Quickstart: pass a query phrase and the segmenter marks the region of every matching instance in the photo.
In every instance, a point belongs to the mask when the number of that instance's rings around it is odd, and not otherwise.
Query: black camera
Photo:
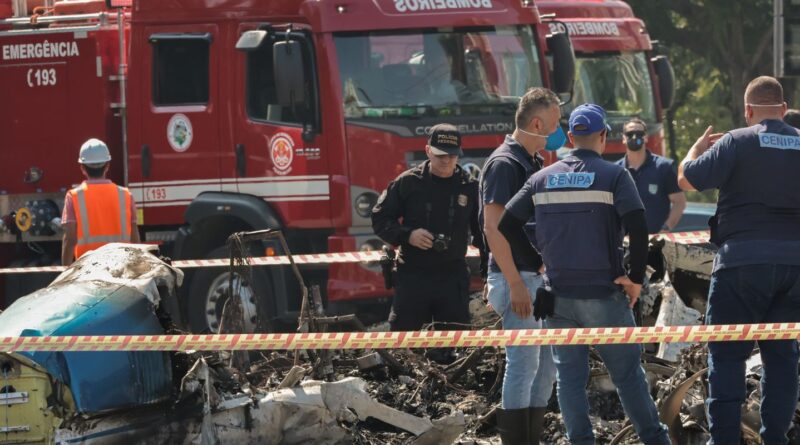
[[[451,241],[451,237],[443,234],[438,234],[434,236],[433,244],[432,249],[437,252],[442,252],[448,249]]]
[[[392,289],[394,286],[394,277],[396,262],[396,252],[392,247],[385,245],[382,248],[383,252],[379,262],[382,272],[386,289]]]

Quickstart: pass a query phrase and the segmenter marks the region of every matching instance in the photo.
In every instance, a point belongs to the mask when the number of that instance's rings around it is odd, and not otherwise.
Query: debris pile
[[[0,436],[0,444],[18,443],[22,433],[41,438],[40,442],[92,444],[124,443],[173,444],[301,443],[374,445],[429,444],[499,445],[493,415],[500,401],[505,362],[503,348],[488,347],[436,350],[381,350],[152,353],[106,353],[93,367],[74,353],[42,354],[0,353],[4,393],[15,395],[36,378],[43,394],[32,398],[31,408],[11,420],[33,426],[14,430],[14,437]],[[144,333],[178,333],[162,304],[180,282],[181,274],[142,249],[110,246],[82,259],[48,288],[21,299],[0,316],[5,335],[53,335],[57,333],[106,333],[110,325],[121,331],[137,328]],[[709,440],[704,401],[707,397],[707,351],[705,345],[645,345],[643,364],[663,422],[668,426],[674,444],[699,445]],[[590,380],[587,388],[597,444],[632,444],[640,443],[626,418],[611,380],[599,356],[592,351]],[[641,318],[644,325],[700,324],[703,314],[675,290],[669,278],[673,270],[646,286],[641,299]],[[317,288],[304,291],[298,331],[305,332],[330,329],[379,330],[389,328],[386,324],[365,328],[356,316],[326,317]],[[746,443],[759,444],[759,388],[762,366],[757,353],[748,363],[748,396],[742,423]],[[560,445],[569,443],[554,393],[546,417],[544,443]],[[475,328],[499,328],[498,318],[475,293],[470,304]],[[102,379],[106,368],[117,361],[130,383]],[[149,394],[149,399],[126,399],[113,395],[127,386],[147,389],[124,394]],[[232,328],[240,321],[241,313],[234,303],[223,318]],[[236,262],[240,273],[247,274],[247,262]],[[59,304],[35,304],[45,297]],[[800,435],[793,434],[792,444],[800,444]]]

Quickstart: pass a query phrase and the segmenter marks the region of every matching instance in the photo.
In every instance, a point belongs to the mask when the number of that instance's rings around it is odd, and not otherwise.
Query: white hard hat
[[[98,165],[108,163],[111,159],[110,153],[106,144],[102,141],[96,138],[92,138],[88,140],[81,146],[79,156],[78,163],[86,165]]]

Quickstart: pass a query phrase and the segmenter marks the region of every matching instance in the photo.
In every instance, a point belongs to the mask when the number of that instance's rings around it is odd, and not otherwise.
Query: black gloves
[[[555,296],[552,292],[550,286],[542,286],[537,289],[534,304],[533,314],[536,320],[543,320],[554,314]]]

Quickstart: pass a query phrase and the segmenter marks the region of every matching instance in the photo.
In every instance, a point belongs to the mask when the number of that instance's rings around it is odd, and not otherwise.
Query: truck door
[[[218,98],[219,32],[215,25],[196,25],[178,26],[172,25],[168,27],[153,26],[145,29],[149,44],[144,49],[142,92],[150,95],[149,100],[141,100],[146,106],[141,106],[141,147],[130,147],[141,152],[141,182],[131,184],[131,189],[142,202],[144,223],[149,225],[182,223],[184,209],[200,192],[220,190],[219,102]]]
[[[298,228],[325,227],[330,226],[328,160],[323,147],[324,143],[319,122],[317,84],[312,43],[310,33],[294,30],[287,35],[289,40],[300,41],[302,50],[308,88],[303,100],[293,106],[279,105],[273,57],[273,45],[279,41],[285,42],[288,38],[285,30],[278,31],[270,30],[259,46],[238,52],[234,96],[238,103],[234,106],[236,119],[233,147],[226,148],[233,151],[233,156],[228,156],[223,167],[224,176],[233,175],[237,182],[223,182],[222,190],[254,195],[267,201],[283,219]],[[256,29],[256,24],[242,24],[238,32],[239,36],[248,31]]]

